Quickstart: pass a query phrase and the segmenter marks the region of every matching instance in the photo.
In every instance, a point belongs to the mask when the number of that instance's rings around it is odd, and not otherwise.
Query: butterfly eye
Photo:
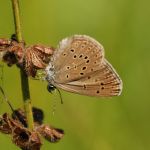
[[[55,90],[56,87],[51,84],[48,84],[47,87],[47,89],[50,93]]]

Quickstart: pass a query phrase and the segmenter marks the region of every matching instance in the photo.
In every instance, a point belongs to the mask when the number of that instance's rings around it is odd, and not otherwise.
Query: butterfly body
[[[104,49],[102,45],[94,39],[88,36],[82,35],[75,35],[73,36],[65,39],[61,41],[58,47],[54,52],[48,66],[47,65],[46,72],[47,76],[46,77],[47,81],[54,86],[70,92],[86,95],[91,96],[115,96],[120,95],[120,94],[122,90],[122,82],[119,76],[115,70],[109,62],[105,59],[104,54]]]

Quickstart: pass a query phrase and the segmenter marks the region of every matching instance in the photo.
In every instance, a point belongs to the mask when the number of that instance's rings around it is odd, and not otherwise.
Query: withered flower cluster
[[[47,125],[43,123],[43,117],[44,119],[43,111],[37,108],[33,107],[32,109],[33,113],[34,123],[34,128],[32,131],[28,129],[27,124],[27,119],[25,113],[23,109],[13,110],[13,112],[11,116],[6,113],[5,113],[1,116],[0,117],[0,132],[5,134],[9,134],[12,138],[12,142],[22,149],[23,150],[40,150],[40,148],[42,144],[41,137],[42,137],[49,141],[50,142],[54,143],[59,141],[63,137],[64,133],[65,132],[61,129],[55,128],[51,126]],[[0,56],[3,61],[9,66],[11,66],[15,64],[26,72],[27,76],[30,76],[35,77],[38,69],[45,69],[46,65],[49,63],[51,55],[53,54],[54,48],[45,46],[40,44],[38,44],[30,46],[26,46],[24,42],[17,42],[14,38],[8,39],[0,38]],[[1,87],[1,91],[5,98],[5,95],[2,88]]]
[[[17,64],[17,66],[21,67],[24,69],[25,69],[26,74],[29,76],[35,77],[36,73],[38,69],[42,69],[46,67],[46,66],[50,60],[50,56],[53,54],[54,48],[45,46],[40,44],[38,44],[26,47],[24,42],[22,42],[18,43],[15,39],[10,39],[0,38],[0,51],[2,59],[2,60],[8,64],[8,66],[12,66],[13,64]]]
[[[34,123],[35,127],[34,127],[33,131],[31,131],[26,127],[27,125],[25,114],[23,110],[21,109],[15,110],[12,115],[12,117],[11,117],[6,113],[5,113],[1,116],[0,117],[0,132],[11,135],[12,139],[12,142],[22,149],[23,150],[40,150],[40,148],[42,144],[40,136],[44,137],[44,138],[50,142],[57,142],[63,137],[64,133],[65,132],[61,129],[58,129],[50,126],[48,125],[43,124],[43,112],[39,109],[35,108],[31,109],[33,110]]]

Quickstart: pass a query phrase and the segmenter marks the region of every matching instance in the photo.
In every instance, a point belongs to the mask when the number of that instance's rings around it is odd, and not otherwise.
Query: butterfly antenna
[[[56,100],[55,97],[53,101],[55,102],[52,104],[52,113],[54,116],[54,114],[56,110]]]
[[[54,115],[56,108],[56,99],[54,97],[54,102],[52,107],[52,111],[53,115]],[[58,92],[61,100],[61,104],[63,104],[62,96],[60,90],[55,87],[55,88]]]
[[[60,97],[61,103],[62,105],[63,103],[63,101],[61,93],[59,89],[57,87],[56,89],[58,92]]]
[[[14,112],[15,112],[11,104],[7,98],[4,91],[2,87],[0,85],[0,90],[4,97],[4,99],[8,104],[10,107],[13,113]]]

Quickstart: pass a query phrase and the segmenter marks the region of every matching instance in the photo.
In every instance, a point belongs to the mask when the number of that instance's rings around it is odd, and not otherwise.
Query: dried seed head
[[[23,42],[19,42],[19,44],[16,40],[12,39],[10,40],[8,39],[2,39],[4,38],[0,39],[0,56],[3,60],[5,62],[9,65],[7,66],[13,66],[11,65],[16,64],[20,67],[24,67],[23,68],[26,72],[28,76],[36,77],[35,76],[38,69],[45,69],[50,60],[50,56],[53,54],[54,48],[45,46],[43,45],[37,44],[39,45],[34,45],[27,47],[25,47],[25,43]]]
[[[17,145],[19,147],[24,150],[40,150],[41,145],[42,145],[39,135],[36,131],[30,131],[26,128],[23,125],[20,121],[16,120],[13,119],[8,116],[8,114],[4,113],[6,114],[2,114],[4,115],[0,117],[0,132],[7,134],[11,134],[13,143]]]
[[[43,125],[37,127],[36,130],[38,132],[47,140],[50,142],[54,143],[59,141],[64,135],[64,131],[62,129],[54,128],[50,126],[46,125],[43,124]]]

